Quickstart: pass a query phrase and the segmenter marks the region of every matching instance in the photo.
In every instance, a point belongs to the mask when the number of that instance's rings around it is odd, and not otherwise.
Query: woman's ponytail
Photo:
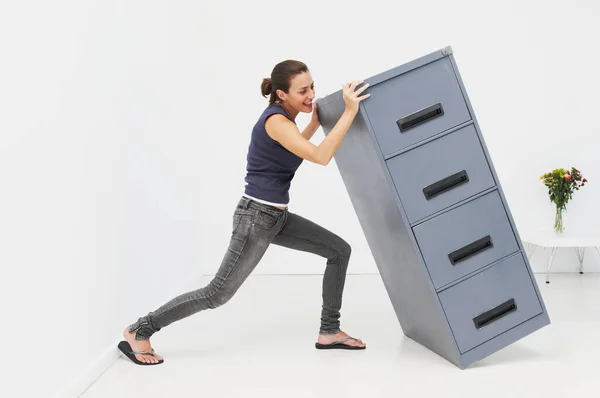
[[[261,92],[263,97],[266,97],[270,95],[272,91],[272,87],[271,78],[264,78],[261,84]]]

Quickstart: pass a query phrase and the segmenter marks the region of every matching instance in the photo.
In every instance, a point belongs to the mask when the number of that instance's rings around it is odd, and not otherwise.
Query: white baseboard
[[[64,388],[53,398],[78,398],[98,380],[122,355],[117,347],[119,342],[124,339],[120,335],[96,360],[92,362],[88,368],[83,371],[77,376]],[[205,276],[201,272],[190,278],[186,278],[184,283],[176,288],[166,296],[165,300],[172,298],[174,293],[178,294],[185,290],[195,289],[204,280]]]
[[[109,347],[86,369],[75,378],[73,380],[69,385],[56,395],[55,398],[77,398],[82,394],[104,373],[118,360],[120,353],[116,347],[120,339]]]

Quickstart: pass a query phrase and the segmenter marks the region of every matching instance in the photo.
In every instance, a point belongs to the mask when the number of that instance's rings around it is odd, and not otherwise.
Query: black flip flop
[[[139,352],[133,351],[130,345],[127,341],[121,341],[118,345],[119,350],[128,358],[133,362],[139,365],[156,365],[160,364],[164,362],[164,360],[160,360],[156,363],[147,363],[139,361],[134,355],[154,355],[155,353],[154,349],[150,352]]]
[[[346,341],[351,340],[358,340],[358,339],[350,337],[328,344],[325,344],[315,343],[315,347],[318,349],[337,349],[358,350],[362,350],[366,348],[367,347],[355,346],[351,346],[346,344],[342,344]]]

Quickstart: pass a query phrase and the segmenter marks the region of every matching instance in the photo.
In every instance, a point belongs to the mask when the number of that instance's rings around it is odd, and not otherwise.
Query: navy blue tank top
[[[269,116],[276,114],[282,114],[295,123],[284,108],[278,104],[268,105],[253,127],[247,157],[247,167],[245,193],[250,196],[270,202],[281,204],[289,204],[289,190],[294,176],[303,159],[292,153],[268,135],[265,128],[265,123]]]

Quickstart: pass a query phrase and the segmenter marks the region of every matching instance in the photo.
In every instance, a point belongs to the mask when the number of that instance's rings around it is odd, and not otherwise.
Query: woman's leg
[[[340,330],[340,312],[347,268],[351,254],[351,246],[341,237],[311,221],[296,214],[288,212],[286,222],[278,234],[273,238],[272,243],[281,246],[301,251],[313,253],[327,259],[322,285],[322,300],[321,323],[319,333],[319,342],[323,344],[333,343],[349,336]],[[346,345],[357,346],[365,346],[360,340],[351,339],[345,341]]]
[[[232,234],[229,245],[219,268],[214,278],[208,285],[197,290],[185,293],[174,298],[154,311],[140,318],[126,329],[125,336],[134,351],[151,352],[151,347],[148,341],[153,334],[172,323],[203,310],[216,308],[228,302],[255,268],[265,253],[273,237],[284,221],[278,217],[271,229],[262,228],[266,221],[257,206],[250,206],[248,199],[242,197],[234,213]],[[151,356],[137,355],[138,360],[146,360],[146,362],[157,362]]]

